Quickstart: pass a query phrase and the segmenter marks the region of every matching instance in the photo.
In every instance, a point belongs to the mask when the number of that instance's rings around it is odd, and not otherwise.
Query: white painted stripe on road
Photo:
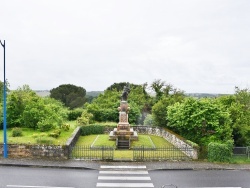
[[[151,180],[151,178],[149,177],[136,177],[134,176],[135,177],[127,176],[119,176],[121,177],[117,176],[113,177],[115,176],[100,176],[99,175],[98,180]]]
[[[107,169],[114,169],[112,168],[121,169],[146,169],[146,166],[111,166],[101,165],[100,168]]]
[[[129,187],[142,188],[153,187],[155,186],[151,183],[97,183],[96,187],[118,187],[120,188],[125,187]]]
[[[135,174],[133,175],[140,174],[148,174],[148,171],[99,171],[100,174]]]
[[[32,186],[18,185],[7,185],[7,187],[20,188],[75,188],[73,187],[58,187],[44,186]]]

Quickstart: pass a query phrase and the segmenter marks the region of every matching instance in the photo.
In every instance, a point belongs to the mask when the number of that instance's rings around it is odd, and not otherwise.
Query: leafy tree
[[[165,82],[160,80],[156,80],[151,84],[151,88],[155,91],[156,95],[155,99],[155,103],[152,108],[152,114],[154,125],[162,127],[167,127],[168,123],[167,112],[167,107],[176,103],[176,102],[180,102],[185,98],[184,93],[184,92],[176,88],[175,88],[170,84],[165,84]]]
[[[206,145],[210,142],[226,141],[231,139],[232,131],[230,127],[231,120],[228,111],[224,110],[222,106],[213,99],[204,98],[199,100],[192,98],[186,98],[183,103],[176,103],[173,105],[168,107],[168,115],[167,113],[169,123],[167,124],[171,127],[178,133],[187,139],[191,140],[199,144]]]
[[[235,93],[234,95],[222,96],[217,99],[224,107],[226,109],[227,109],[230,114],[230,117],[232,121],[231,127],[233,128],[233,136],[234,142],[236,146],[246,146],[250,145],[250,91],[247,89],[241,89],[237,87],[235,89]]]
[[[82,107],[83,105],[86,101],[86,91],[84,88],[70,84],[64,84],[59,86],[56,88],[52,88],[54,89],[50,90],[50,97],[60,101],[64,104],[71,109],[77,108],[78,107]]]
[[[117,109],[120,105],[120,99],[122,91],[123,90],[118,90],[126,84],[127,83],[116,84],[115,82],[114,86],[110,86],[109,89],[105,90],[104,93],[100,94],[97,98],[93,100],[91,104],[86,103],[85,107],[88,111],[88,112],[93,114],[93,119],[96,121],[111,121],[118,122],[119,120],[119,113]],[[134,124],[138,122],[141,113],[145,108],[146,110],[145,104],[150,103],[149,96],[145,95],[145,93],[142,86],[138,85],[130,84],[130,89],[131,91],[128,98],[128,102],[130,107],[129,118],[129,122]],[[113,88],[115,89],[110,89]]]
[[[62,122],[67,116],[67,110],[62,103],[54,99],[48,97],[44,98],[40,97],[34,92],[26,85],[22,86],[24,87],[19,87],[17,90],[13,91],[8,95],[7,116],[8,123],[9,127],[28,127],[36,129],[39,128],[44,131],[52,128],[56,126],[60,126]]]
[[[34,92],[26,85],[22,86],[24,87],[20,87],[16,90],[12,91],[8,94],[7,103],[7,116],[8,126],[11,127],[19,127],[22,125],[23,121],[23,112],[25,108],[25,107],[32,99],[36,101],[36,100],[38,97],[35,92]]]
[[[119,91],[117,92],[122,91],[123,91],[124,86],[128,85],[127,84],[127,82],[121,82],[119,83],[115,83],[108,87],[106,90],[112,90],[110,91],[114,90]]]

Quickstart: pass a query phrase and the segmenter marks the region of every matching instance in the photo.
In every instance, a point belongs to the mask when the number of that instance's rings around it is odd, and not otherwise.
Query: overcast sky
[[[188,93],[200,92],[217,93],[234,93],[234,87],[249,88],[250,84],[250,0],[245,0],[0,0],[0,40],[6,40],[6,77],[10,84],[10,88],[14,89],[25,84],[29,85],[33,90],[49,90],[63,84],[72,84],[83,87],[88,91],[103,90],[114,83],[123,82],[128,82],[136,84],[151,83],[158,78]],[[3,48],[0,49],[0,63],[3,65]],[[3,67],[0,66],[0,80],[3,80]]]

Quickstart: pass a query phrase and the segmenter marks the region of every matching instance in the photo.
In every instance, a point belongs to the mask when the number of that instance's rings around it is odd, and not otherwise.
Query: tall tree
[[[66,106],[72,109],[79,107],[82,107],[83,105],[86,101],[86,90],[82,87],[77,86],[70,84],[64,84],[59,86],[56,88],[52,88],[54,89],[50,90],[50,97],[60,101]]]
[[[180,134],[184,137],[197,143],[202,145],[206,145],[212,141],[225,141],[231,139],[232,132],[232,128],[230,126],[231,121],[229,111],[224,110],[222,106],[213,99],[204,98],[202,99],[186,98],[183,103],[176,103],[173,105],[168,107],[168,115],[167,113],[169,123],[168,124],[172,129]]]

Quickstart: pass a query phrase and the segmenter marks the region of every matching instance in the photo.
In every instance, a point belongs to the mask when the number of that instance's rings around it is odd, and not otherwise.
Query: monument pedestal
[[[120,103],[120,107],[118,107],[119,113],[119,122],[116,129],[115,127],[114,130],[110,132],[109,137],[110,140],[116,140],[116,145],[118,149],[129,149],[130,147],[130,141],[133,140],[138,140],[138,136],[137,132],[132,129],[134,128],[131,128],[129,123],[128,120],[128,113],[130,108],[129,107],[127,103],[127,101],[121,101]]]

